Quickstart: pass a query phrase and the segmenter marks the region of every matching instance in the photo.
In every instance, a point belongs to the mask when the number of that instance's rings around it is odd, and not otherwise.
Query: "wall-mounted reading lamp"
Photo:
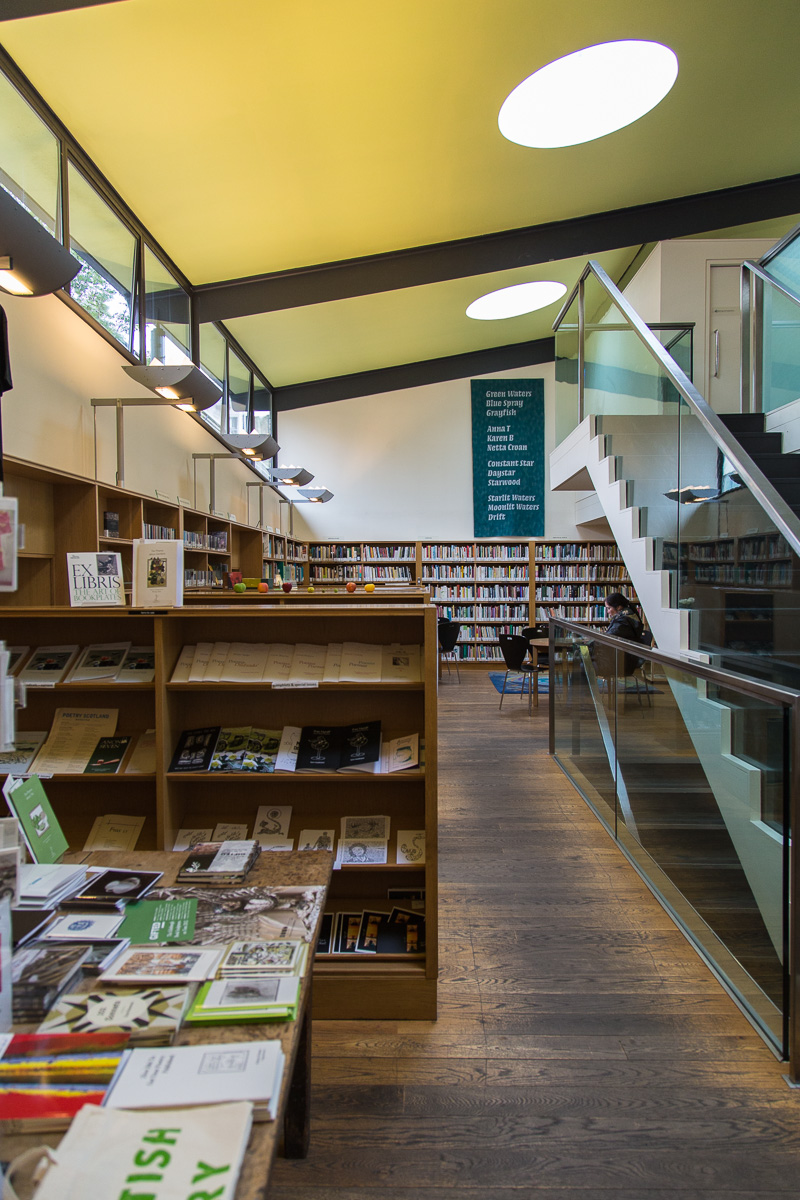
[[[310,483],[314,477],[313,473],[302,467],[292,466],[279,466],[277,467],[267,467],[262,469],[268,483],[286,486],[302,486]]]
[[[221,398],[221,389],[193,364],[175,366],[150,365],[146,366],[125,365],[123,369],[135,380],[152,389],[155,395],[138,397],[91,398],[94,415],[95,477],[97,479],[97,436],[96,411],[98,407],[114,407],[116,411],[116,443],[117,465],[116,478],[117,486],[124,487],[124,432],[123,411],[125,407],[173,406],[188,411],[199,411],[210,407]]]
[[[192,455],[194,462],[194,506],[197,507],[197,480],[196,476],[198,460],[208,460],[210,472],[209,489],[209,509],[212,513],[216,508],[215,494],[215,464],[218,459],[237,459],[251,463],[262,456],[271,457],[277,454],[280,448],[277,442],[271,435],[257,434],[242,434],[238,435],[220,434],[219,439],[226,445],[231,447],[230,452],[198,453]],[[253,482],[245,486],[268,486]],[[261,501],[261,512],[263,518],[263,495]],[[248,492],[248,523],[249,521],[249,490]]]
[[[280,502],[289,504],[289,537],[293,536],[294,532],[293,525],[293,505],[301,503],[325,503],[333,499],[333,493],[322,485],[313,487],[297,487],[297,495],[287,496],[280,492]]]
[[[6,191],[0,188],[0,289],[9,294],[20,296],[43,296],[65,287],[81,269],[82,264]]]

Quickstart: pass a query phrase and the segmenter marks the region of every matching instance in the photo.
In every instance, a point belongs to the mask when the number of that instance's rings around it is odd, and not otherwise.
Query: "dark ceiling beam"
[[[489,349],[280,387],[273,389],[273,411],[280,412],[363,396],[398,390],[552,362],[555,354],[554,338],[550,337]]]
[[[800,174],[787,177],[503,232],[237,280],[201,285],[194,291],[200,322],[215,321],[378,293],[579,256],[728,227],[800,212]]]
[[[3,0],[0,4],[0,21],[24,18],[115,2],[120,0]]]

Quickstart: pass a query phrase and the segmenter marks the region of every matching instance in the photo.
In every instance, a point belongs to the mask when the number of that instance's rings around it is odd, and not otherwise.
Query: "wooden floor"
[[[797,1194],[800,1178],[800,1094],[783,1083],[781,1066],[682,937],[547,754],[547,700],[528,719],[526,698],[507,697],[502,708],[485,672],[462,672],[460,685],[445,676],[440,692],[440,911],[443,936],[438,1022],[318,1022],[314,1030],[312,1148],[306,1161],[278,1161],[269,1200],[442,1200],[456,1190],[466,1200],[507,1200],[511,1193],[547,1200],[740,1200]]]

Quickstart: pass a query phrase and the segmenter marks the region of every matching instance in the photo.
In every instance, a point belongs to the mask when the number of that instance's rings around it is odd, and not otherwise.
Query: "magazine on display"
[[[125,606],[125,594],[121,558],[119,552],[78,553],[69,551],[66,556],[70,601],[70,606]]]

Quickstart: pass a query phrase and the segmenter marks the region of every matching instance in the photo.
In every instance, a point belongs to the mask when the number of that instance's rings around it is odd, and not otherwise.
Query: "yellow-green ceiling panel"
[[[485,292],[523,282],[553,278],[572,289],[586,261],[585,257],[466,278],[226,321],[226,326],[275,386],[280,386],[468,352],[547,337],[552,334],[552,325],[563,300],[537,312],[500,321],[476,321],[466,316],[466,306]],[[636,253],[636,247],[595,256],[612,278],[618,279]]]
[[[0,36],[10,54],[186,275],[196,284],[461,238],[791,174],[796,172],[800,95],[796,82],[800,4],[791,0],[574,0],[563,6],[544,0],[153,0],[128,1],[3,23]],[[497,132],[497,112],[508,91],[536,68],[565,53],[596,42],[629,37],[661,40],[674,49],[681,64],[676,85],[664,101],[641,120],[596,143],[556,150],[533,150],[509,143]]]

